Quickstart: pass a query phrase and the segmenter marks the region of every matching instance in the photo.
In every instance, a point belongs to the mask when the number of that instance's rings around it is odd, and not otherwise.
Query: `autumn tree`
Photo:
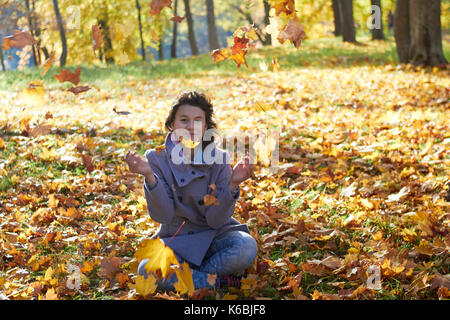
[[[145,61],[146,59],[146,54],[145,43],[143,37],[142,25],[141,10],[141,6],[139,0],[136,0],[136,7],[138,15],[138,19],[139,33],[141,47],[142,55],[142,60]]]
[[[217,33],[215,21],[214,6],[214,1],[212,0],[206,0],[206,11],[208,31],[209,45],[211,51],[218,48],[219,47]]]
[[[63,21],[60,12],[58,4],[58,0],[53,0],[53,6],[57,22],[58,28],[60,35],[62,47],[62,53],[60,57],[60,65],[61,67],[65,66],[67,58],[67,50],[68,52],[67,46],[67,42],[65,30],[63,25]]]
[[[441,0],[430,0],[426,1],[418,0],[397,0],[394,19],[394,33],[396,42],[398,58],[400,63],[410,63],[414,65],[427,65],[436,66],[448,64],[443,52],[442,43],[441,16]]]
[[[178,23],[175,21],[173,21],[172,37],[171,54],[171,58],[176,58],[176,50],[178,31]],[[174,3],[174,16],[177,16],[178,6],[178,0],[175,0]]]
[[[340,1],[338,0],[332,0],[332,6],[334,18],[334,34],[335,36],[339,36],[342,35],[342,26],[340,8]]]
[[[339,4],[340,14],[340,19],[342,28],[343,42],[349,42],[356,43],[356,34],[354,18],[353,13],[353,0],[340,0],[340,6]]]
[[[374,9],[373,14],[374,12],[374,22],[371,30],[372,36],[372,40],[384,40],[383,24],[381,0],[371,0],[371,4],[373,9]]]
[[[184,0],[185,12],[186,19],[188,26],[188,37],[191,49],[192,55],[194,56],[199,54],[199,51],[196,42],[195,34],[194,29],[194,24],[190,7],[190,1],[188,0]]]

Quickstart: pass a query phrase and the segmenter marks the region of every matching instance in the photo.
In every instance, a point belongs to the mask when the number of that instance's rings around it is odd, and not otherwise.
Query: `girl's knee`
[[[255,239],[249,235],[246,238],[245,244],[242,248],[242,260],[246,262],[248,268],[253,262],[257,255],[257,244]]]

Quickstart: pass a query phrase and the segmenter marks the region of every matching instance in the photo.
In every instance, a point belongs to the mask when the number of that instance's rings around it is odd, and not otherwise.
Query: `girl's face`
[[[173,130],[183,129],[188,131],[193,141],[201,139],[206,131],[207,128],[205,112],[200,108],[195,106],[189,105],[181,105],[176,112],[174,121],[172,125]]]

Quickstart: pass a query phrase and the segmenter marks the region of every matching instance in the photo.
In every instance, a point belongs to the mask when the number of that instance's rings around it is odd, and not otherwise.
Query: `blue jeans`
[[[248,233],[241,231],[230,231],[220,235],[214,240],[209,248],[201,265],[197,266],[189,265],[192,271],[193,281],[195,289],[207,287],[210,288],[218,286],[220,276],[233,274],[241,272],[248,268],[253,262],[257,254],[257,245],[255,239]],[[178,281],[176,273],[167,279],[164,278],[156,283],[160,289],[169,291],[174,290],[173,284]],[[148,274],[144,268],[149,259],[143,259],[140,263],[138,269],[138,274],[147,278]],[[216,283],[211,285],[207,280],[208,274],[217,274]],[[184,261],[180,256],[176,255],[181,265]]]

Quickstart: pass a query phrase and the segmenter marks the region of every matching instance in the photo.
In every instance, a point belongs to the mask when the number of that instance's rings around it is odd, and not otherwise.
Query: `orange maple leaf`
[[[150,15],[152,16],[156,15],[160,13],[164,7],[172,8],[172,0],[153,0],[150,5]]]
[[[64,70],[62,69],[61,68],[59,76],[58,74],[55,74],[55,78],[61,83],[67,81],[68,81],[77,86],[80,81],[80,77],[81,69],[82,68],[78,67],[75,72],[76,73],[73,73],[69,70]]]
[[[174,15],[171,19],[170,17],[170,20],[176,22],[176,23],[180,23],[184,20],[185,16],[181,17],[181,16]]]
[[[93,47],[94,53],[95,55],[95,50],[99,48],[103,43],[104,39],[104,37],[102,33],[103,30],[101,25],[92,25],[92,33]]]
[[[38,42],[34,39],[29,31],[23,32],[19,30],[14,30],[12,36],[5,37],[3,38],[2,47],[3,50],[8,50],[12,47],[19,49],[23,49],[25,46],[29,45],[33,45],[37,43]]]
[[[281,30],[277,38],[278,39],[280,43],[284,43],[285,40],[290,40],[295,46],[297,49],[301,44],[302,40],[306,39],[306,34],[301,23],[300,22],[297,18],[294,18],[289,20],[285,27]]]
[[[275,16],[282,14],[280,13],[284,13],[289,16],[290,15],[295,12],[295,0],[269,0],[269,3],[271,7],[275,9]]]

